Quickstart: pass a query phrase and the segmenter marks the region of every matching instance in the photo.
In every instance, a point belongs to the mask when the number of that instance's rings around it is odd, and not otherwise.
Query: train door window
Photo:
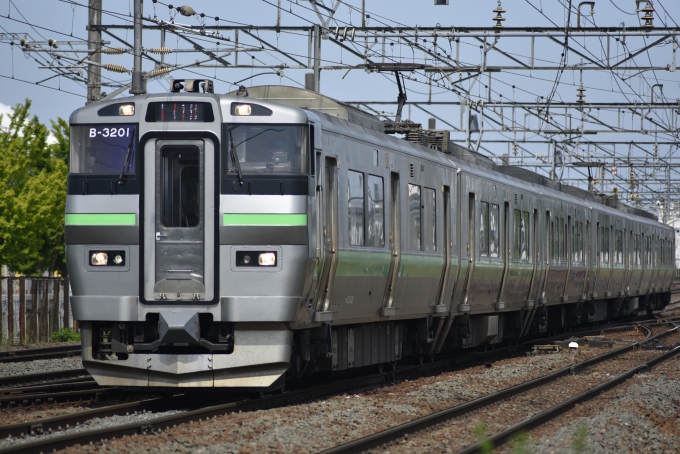
[[[640,250],[640,235],[636,234],[633,238],[634,242],[633,249],[633,263],[635,267],[639,267],[641,263]]]
[[[567,259],[566,251],[567,241],[566,233],[567,233],[566,227],[566,223],[564,218],[560,218],[560,261],[564,263]]]
[[[486,202],[481,202],[480,227],[480,256],[489,256],[489,204]]]
[[[409,246],[411,250],[421,250],[421,187],[417,185],[408,184],[409,221]]]
[[[614,260],[615,264],[619,265],[623,264],[623,232],[620,230],[615,230],[615,255]]]
[[[385,242],[384,233],[384,199],[383,178],[369,174],[367,184],[367,246],[378,247],[384,247]]]
[[[423,242],[424,250],[432,252],[436,251],[436,192],[434,189],[424,188],[423,197],[424,214],[423,233]]]
[[[552,241],[552,258],[554,263],[557,262],[558,254],[558,241],[555,229],[555,225],[556,219],[555,217],[551,222],[550,229],[550,234]]]
[[[520,256],[521,260],[526,261],[530,261],[529,240],[529,212],[523,211],[520,223]]]
[[[519,210],[513,210],[513,224],[514,230],[513,235],[512,258],[516,260],[526,260],[527,256],[527,228],[529,224],[529,219],[527,215],[526,220],[523,213]]]
[[[348,187],[347,191],[348,203],[348,223],[349,241],[350,245],[359,246],[364,246],[364,173],[348,170]]]
[[[164,227],[197,227],[201,216],[201,202],[199,168],[199,150],[194,147],[165,147],[162,151],[162,183],[163,187],[162,194],[162,222]]]
[[[584,250],[584,235],[583,222],[579,222],[578,225],[578,262],[581,263],[585,263]]]
[[[609,258],[609,229],[606,227],[601,227],[600,230],[601,241],[600,242],[600,251],[601,263],[606,265],[610,263]]]
[[[646,237],[645,248],[646,259],[645,263],[648,268],[651,267],[652,261],[652,252],[651,248],[652,246],[651,242],[651,238],[652,237],[648,236]]]
[[[499,238],[499,206],[495,204],[491,204],[489,212],[489,257],[498,257],[500,249]]]

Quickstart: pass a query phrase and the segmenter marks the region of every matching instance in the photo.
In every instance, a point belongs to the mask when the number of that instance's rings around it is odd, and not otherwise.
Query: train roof
[[[436,161],[448,156],[449,160],[464,167],[486,169],[501,173],[513,180],[529,183],[537,187],[544,187],[555,195],[553,191],[588,202],[604,206],[626,214],[637,216],[659,222],[657,216],[644,210],[625,205],[612,196],[597,194],[572,186],[552,180],[544,176],[522,167],[497,164],[488,157],[461,146],[450,140],[448,131],[424,130],[417,124],[408,121],[400,123],[384,122],[374,115],[347,104],[311,90],[294,87],[278,86],[269,86],[243,87],[226,95],[193,92],[148,94],[122,98],[96,104],[91,104],[76,110],[71,115],[69,120],[71,124],[81,124],[111,121],[111,117],[101,117],[98,113],[108,105],[134,102],[142,105],[149,102],[188,97],[192,99],[207,98],[219,104],[224,119],[231,117],[228,106],[236,98],[253,98],[266,106],[288,109],[287,118],[299,117],[301,110],[313,112],[326,119],[326,123],[340,129],[346,126],[353,130],[352,125],[359,126],[363,132],[378,141],[388,139],[393,145],[402,148],[407,144],[408,151]],[[124,118],[129,122],[142,122],[142,109],[137,109],[134,115]],[[406,131],[404,140],[389,135],[390,132],[402,132]]]

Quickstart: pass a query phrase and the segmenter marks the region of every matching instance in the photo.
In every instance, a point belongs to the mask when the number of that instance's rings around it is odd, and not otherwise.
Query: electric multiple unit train
[[[670,302],[675,232],[644,211],[553,181],[518,167],[500,166],[449,141],[446,132],[422,130],[412,123],[404,139],[386,133],[385,124],[372,115],[308,90],[276,86],[256,87],[226,95],[213,95],[210,81],[176,80],[170,93],[136,96],[86,106],[71,114],[71,151],[65,229],[74,318],[81,323],[83,365],[100,385],[131,387],[206,387],[276,389],[288,378],[316,371],[338,371],[433,355],[445,349],[474,347],[659,308]]]

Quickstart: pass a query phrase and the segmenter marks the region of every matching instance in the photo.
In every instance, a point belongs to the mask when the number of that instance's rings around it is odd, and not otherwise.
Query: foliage
[[[527,432],[520,432],[515,436],[513,437],[509,444],[510,444],[513,454],[529,454],[530,450],[529,449],[529,438]]]
[[[79,333],[72,330],[74,329],[65,327],[60,329],[57,331],[52,333],[52,342],[75,342],[80,341],[81,337]]]
[[[577,427],[575,436],[571,443],[572,447],[572,451],[575,453],[583,453],[586,451],[587,443],[587,438],[588,428],[582,421]]]
[[[52,131],[57,143],[48,144],[49,130],[36,116],[30,117],[31,101],[27,99],[24,104],[18,104],[10,116],[10,124],[8,130],[0,130],[0,264],[6,264],[10,270],[29,275],[34,275],[56,270],[65,276],[66,270],[64,255],[63,226],[66,192],[66,178],[68,173],[69,127],[65,120],[60,119],[52,123]]]
[[[475,438],[479,444],[479,452],[482,454],[487,454],[493,452],[493,444],[488,438],[489,433],[486,424],[480,422],[473,427],[472,431]]]

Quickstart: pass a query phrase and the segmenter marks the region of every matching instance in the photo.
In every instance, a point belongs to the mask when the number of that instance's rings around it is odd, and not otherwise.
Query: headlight
[[[276,266],[276,254],[273,252],[267,252],[263,253],[260,253],[258,258],[258,262],[259,266]]]
[[[105,251],[97,250],[90,250],[89,253],[90,266],[97,267],[121,267],[126,266],[126,252],[122,250],[109,250]]]
[[[251,105],[247,104],[238,104],[234,106],[234,115],[239,116],[250,116],[252,113],[252,109]]]
[[[119,106],[119,115],[122,116],[130,116],[134,115],[135,109],[135,108],[134,104],[123,104]]]
[[[91,265],[94,266],[104,266],[108,265],[108,254],[105,252],[93,252],[91,256]]]
[[[236,266],[241,267],[277,267],[277,252],[273,251],[258,251],[242,250],[236,252]]]

